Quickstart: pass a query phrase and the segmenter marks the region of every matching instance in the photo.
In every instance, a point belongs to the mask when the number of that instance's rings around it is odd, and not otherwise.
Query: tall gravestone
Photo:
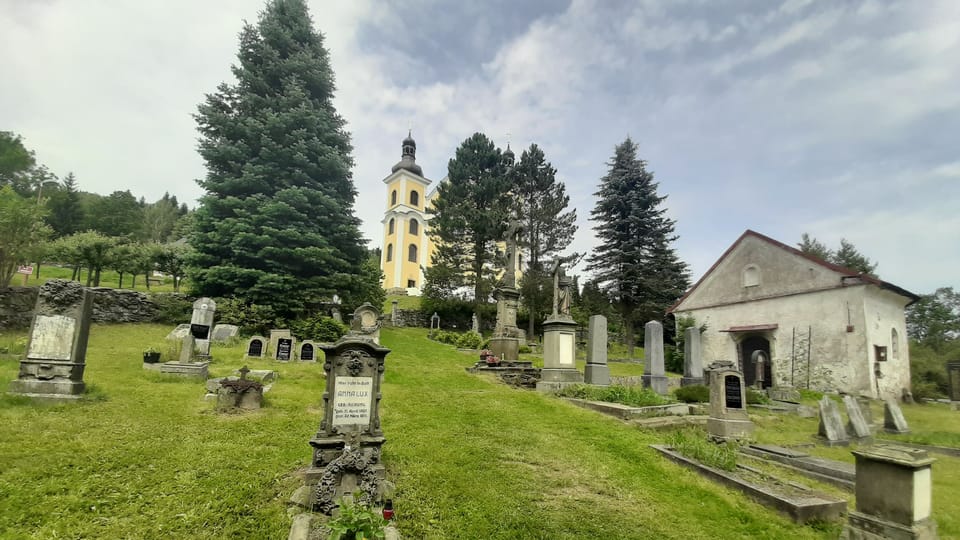
[[[92,294],[78,283],[65,280],[50,280],[39,289],[30,335],[25,355],[20,364],[18,379],[11,382],[10,392],[43,399],[75,399],[86,390],[83,378],[85,367],[85,358],[92,305]]]
[[[846,395],[843,398],[849,421],[847,428],[848,433],[860,444],[868,444],[872,443],[872,435],[869,424],[864,415],[857,399],[854,396]]]
[[[313,452],[310,466],[305,475],[307,483],[314,486],[312,506],[316,510],[330,515],[336,508],[336,501],[342,496],[360,492],[360,503],[377,504],[382,497],[386,471],[380,460],[381,447],[385,440],[380,421],[381,380],[385,367],[385,357],[391,351],[379,345],[369,336],[352,332],[333,344],[318,346],[325,354],[326,387],[323,396],[324,417],[316,434],[310,441]]]
[[[645,325],[644,346],[645,364],[642,379],[644,386],[652,389],[660,395],[668,395],[668,382],[665,373],[663,338],[663,328],[661,323],[657,321],[650,321]]]
[[[715,440],[740,440],[749,439],[753,432],[754,426],[746,412],[747,405],[745,387],[742,373],[738,371],[735,364],[730,361],[718,361],[711,364],[709,370],[709,384],[710,392],[709,415],[707,422],[707,430],[710,437]]]
[[[292,336],[290,329],[271,329],[270,334],[269,347],[267,351],[268,358],[276,359],[278,347],[278,343],[281,338],[291,338]]]
[[[180,355],[177,361],[167,362],[161,365],[160,372],[185,377],[208,378],[208,370],[210,354],[210,335],[213,327],[216,305],[212,299],[204,297],[194,301],[189,333],[182,337]]]
[[[603,386],[610,386],[610,380],[609,367],[607,361],[607,319],[602,315],[594,315],[589,318],[588,325],[587,354],[584,378],[587,384]]]
[[[701,333],[699,328],[695,327],[689,327],[684,330],[684,375],[681,381],[681,386],[700,385],[704,384],[704,374],[702,360]]]
[[[841,417],[839,409],[835,401],[824,395],[819,402],[819,417],[818,436],[825,445],[830,446],[845,446],[849,444],[849,437]]]
[[[936,521],[932,516],[932,464],[935,460],[929,457],[925,450],[900,447],[892,445],[878,445],[852,452],[856,459],[855,510],[849,513],[846,526],[841,537],[851,540],[873,540],[886,539],[909,540],[930,540],[938,538]]]
[[[210,354],[210,343],[212,331],[214,327],[214,321],[216,306],[215,300],[205,297],[195,301],[193,305],[193,311],[190,326],[190,333],[193,337],[195,341],[195,346],[199,357],[204,358],[209,358]]]
[[[501,365],[514,366],[531,366],[530,362],[519,362],[519,348],[522,334],[516,323],[520,292],[516,286],[515,268],[517,264],[518,250],[517,237],[522,230],[517,220],[512,220],[504,236],[507,249],[507,268],[499,285],[494,292],[494,296],[497,301],[497,312],[495,329],[489,343],[489,347],[494,356],[500,359]]]
[[[568,259],[560,258],[555,261],[553,266],[554,290],[553,313],[543,324],[544,337],[543,348],[544,367],[541,371],[541,379],[536,385],[537,390],[545,392],[553,392],[569,385],[583,382],[583,376],[576,368],[575,360],[576,354],[576,331],[577,325],[570,315],[570,289],[572,282],[564,273],[562,266]]]

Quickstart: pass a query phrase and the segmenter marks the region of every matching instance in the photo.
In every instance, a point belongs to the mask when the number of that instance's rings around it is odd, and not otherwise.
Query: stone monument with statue
[[[86,390],[83,378],[92,304],[92,294],[80,284],[72,281],[54,279],[41,286],[37,298],[31,330],[24,358],[20,362],[18,378],[10,383],[10,392],[40,399],[57,400],[77,399]]]
[[[318,430],[309,443],[313,450],[310,465],[305,475],[306,484],[311,487],[311,505],[314,510],[330,515],[336,511],[338,498],[359,492],[360,502],[370,505],[381,504],[385,485],[385,469],[379,458],[385,439],[380,420],[381,381],[385,368],[385,357],[391,351],[379,345],[373,338],[373,334],[362,330],[354,330],[333,344],[319,344],[318,348],[325,353],[326,386],[323,395],[323,417]],[[362,328],[365,323],[355,313],[354,322]]]
[[[516,271],[518,256],[518,236],[522,232],[522,228],[516,219],[512,219],[505,233],[506,251],[507,262],[504,274],[500,284],[494,291],[494,296],[497,301],[496,325],[490,341],[489,348],[495,357],[499,358],[502,366],[530,367],[531,362],[525,362],[526,366],[522,366],[519,360],[519,350],[523,333],[517,326],[517,314],[519,303],[520,293],[516,285]]]
[[[583,383],[583,376],[576,368],[576,332],[577,324],[570,315],[570,288],[573,282],[564,272],[563,265],[578,259],[577,254],[568,257],[558,258],[553,263],[552,272],[554,284],[553,306],[552,313],[543,323],[544,338],[543,343],[544,366],[541,372],[541,379],[536,386],[537,390],[545,392],[553,392],[571,384]]]

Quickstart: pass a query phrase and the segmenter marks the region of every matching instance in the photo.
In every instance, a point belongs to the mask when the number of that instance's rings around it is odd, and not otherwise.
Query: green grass
[[[420,308],[420,296],[402,295],[388,295],[383,305],[382,313],[389,314],[392,312],[392,303],[394,300],[398,301],[398,309],[407,310],[415,310]]]
[[[383,458],[395,484],[396,523],[404,538],[837,538],[839,526],[799,527],[780,515],[659,456],[647,444],[664,442],[667,434],[642,430],[551,396],[507,386],[492,377],[467,374],[463,368],[476,362],[474,356],[426,339],[426,330],[383,328],[381,342],[390,349],[383,386],[382,421],[387,439]],[[322,365],[278,364],[265,359],[246,362],[253,369],[277,369],[281,374],[259,413],[214,415],[201,383],[169,378],[141,369],[141,350],[163,338],[170,328],[158,325],[93,325],[85,379],[92,390],[80,404],[45,406],[12,396],[0,396],[0,538],[285,538],[290,525],[284,502],[301,483],[296,474],[310,459],[309,441],[321,419]],[[954,458],[940,458],[934,466],[934,512],[943,538],[960,535],[960,466]],[[758,438],[772,442],[807,441],[816,430],[816,419],[756,414]],[[242,366],[243,344],[214,348],[213,376],[223,376]],[[17,361],[0,358],[0,385],[16,377]],[[942,421],[935,429],[960,432],[960,426]],[[815,449],[830,456],[850,453],[841,449]],[[905,416],[913,423],[915,407],[904,407]],[[927,427],[920,420],[913,427],[918,434]]]
[[[653,406],[666,404],[671,402],[650,389],[638,386],[620,386],[614,385],[602,387],[581,384],[567,386],[557,393],[563,397],[568,397],[614,403],[637,407]]]
[[[30,276],[27,281],[27,286],[39,286],[52,279],[70,279],[72,275],[72,269],[67,267],[61,267],[50,265],[42,265],[40,269],[40,278],[38,279],[35,274]],[[162,283],[151,283],[149,290],[147,288],[142,275],[138,276],[136,282],[136,287],[131,287],[132,279],[129,274],[124,274],[123,288],[146,292],[174,292],[172,277],[156,278],[152,279],[162,279]],[[119,273],[109,270],[101,271],[100,287],[119,288]],[[10,284],[14,286],[22,286],[24,283],[21,275],[15,275]],[[80,282],[86,284],[87,272],[83,269]]]

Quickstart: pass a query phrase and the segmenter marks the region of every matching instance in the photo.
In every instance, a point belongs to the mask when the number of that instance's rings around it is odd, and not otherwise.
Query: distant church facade
[[[702,335],[702,352],[705,365],[714,360],[733,360],[742,368],[747,383],[763,386],[789,386],[875,397],[900,397],[911,381],[905,314],[905,308],[919,298],[915,294],[871,276],[832,264],[748,229],[670,310],[676,317],[692,316],[698,325],[704,324],[708,327]],[[767,358],[758,370],[755,358]]]

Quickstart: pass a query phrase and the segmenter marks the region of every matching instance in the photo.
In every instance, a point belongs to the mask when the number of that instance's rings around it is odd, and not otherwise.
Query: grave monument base
[[[767,393],[770,398],[775,401],[780,401],[790,403],[801,403],[801,396],[798,390],[790,386],[775,386],[767,389]]]
[[[514,363],[518,361],[519,350],[520,342],[519,338],[509,337],[492,337],[489,344],[489,348],[496,358],[501,359],[501,363]]]
[[[886,540],[890,539],[903,540],[930,540],[938,538],[936,521],[931,518],[925,519],[909,527],[873,516],[855,511],[851,511],[848,516],[847,523],[840,538],[848,540]]]
[[[583,375],[576,370],[571,368],[545,368],[540,371],[541,379],[536,385],[537,391],[547,393],[556,392],[567,386],[583,383]]]
[[[705,383],[704,377],[681,377],[681,387],[697,385],[704,385]]]
[[[710,417],[707,421],[707,430],[711,439],[723,441],[732,440],[742,440],[749,439],[753,433],[754,427],[753,423],[748,420],[740,420],[716,418]]]
[[[644,387],[650,388],[658,394],[662,395],[666,395],[669,393],[668,384],[668,377],[661,375],[648,375],[644,374],[641,378]]]
[[[588,364],[585,366],[584,379],[587,384],[599,386],[609,386],[611,382],[610,377],[609,366],[606,364]]]
[[[67,399],[73,399],[77,397],[85,391],[85,383],[81,380],[73,380],[61,378],[51,380],[31,379],[20,379],[11,381],[9,391],[14,394],[50,396],[55,399],[58,396],[62,396]],[[82,372],[83,365],[80,366]]]
[[[210,362],[190,363],[168,362],[163,364],[160,369],[161,373],[169,374],[184,377],[190,377],[206,379],[209,377],[208,367]]]

